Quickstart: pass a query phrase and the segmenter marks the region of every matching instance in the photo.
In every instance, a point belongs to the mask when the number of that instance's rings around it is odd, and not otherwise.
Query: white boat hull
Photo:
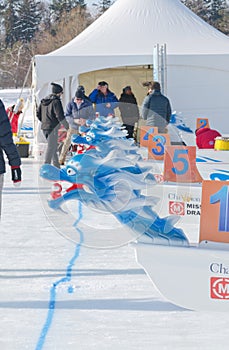
[[[142,243],[138,242],[135,246],[137,261],[143,267],[147,274],[164,297],[174,304],[191,310],[224,311],[229,311],[229,250],[216,249],[218,248],[217,243],[213,245],[214,250],[201,247],[174,247]],[[225,244],[226,249],[228,249],[228,244]]]

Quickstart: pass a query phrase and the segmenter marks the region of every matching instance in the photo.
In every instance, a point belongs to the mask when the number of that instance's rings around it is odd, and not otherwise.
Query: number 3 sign
[[[202,202],[201,206],[200,229],[200,242],[204,240],[219,242],[229,243],[229,181],[218,181],[204,180],[202,186]]]
[[[170,138],[168,134],[154,134],[153,133],[152,138],[149,139],[148,144],[148,158],[150,159],[159,160],[163,160],[164,158],[165,150],[165,146],[170,144]]]

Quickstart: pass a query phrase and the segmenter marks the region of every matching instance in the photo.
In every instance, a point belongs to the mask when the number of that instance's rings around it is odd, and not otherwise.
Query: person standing
[[[4,152],[8,158],[9,164],[11,167],[11,178],[14,183],[21,183],[21,160],[16,146],[13,141],[11,126],[3,103],[0,99],[0,218],[1,216],[2,190],[3,187],[4,175],[6,171],[4,156]]]
[[[63,145],[59,159],[59,164],[64,165],[67,153],[70,147],[71,143],[71,138],[73,134],[79,134],[79,127],[85,125],[87,120],[93,120],[95,117],[95,115],[92,104],[85,96],[81,89],[77,89],[75,96],[68,104],[66,108],[66,112],[65,116],[69,124],[69,129],[68,129],[66,138]]]
[[[123,90],[123,91],[119,99],[119,107],[123,124],[127,130],[128,134],[127,138],[133,138],[134,127],[135,123],[139,120],[139,110],[137,105],[137,101],[132,91],[130,86],[126,86]]]
[[[166,133],[167,131],[166,127],[170,120],[171,114],[172,112],[170,102],[168,98],[161,93],[161,87],[159,82],[154,82],[152,85],[152,92],[144,99],[142,107],[142,116],[145,121],[146,119],[146,125],[149,126],[153,126],[158,127],[158,132],[161,133]]]
[[[48,143],[44,163],[49,164],[53,163],[54,167],[60,168],[59,160],[57,151],[58,147],[58,130],[61,123],[66,129],[70,128],[65,118],[64,112],[61,100],[60,98],[63,93],[63,89],[61,85],[55,83],[51,83],[52,87],[52,94],[41,100],[37,113],[37,117],[41,123],[41,128]]]
[[[6,111],[7,114],[9,118],[11,126],[12,132],[15,135],[17,135],[18,131],[18,121],[24,107],[24,100],[25,99],[21,98],[17,101],[16,105],[13,105],[7,108]]]
[[[118,100],[115,94],[109,90],[108,83],[104,81],[100,81],[102,82],[99,82],[97,88],[92,91],[89,95],[89,99],[90,99],[92,103],[96,105],[95,108],[96,112],[99,113],[100,116],[104,116],[105,117],[109,115],[113,115],[114,117],[114,109],[119,106],[118,105]]]

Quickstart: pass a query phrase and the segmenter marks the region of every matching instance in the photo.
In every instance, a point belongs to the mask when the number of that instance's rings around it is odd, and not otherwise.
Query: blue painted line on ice
[[[213,162],[214,163],[220,163],[223,161],[215,159],[203,156],[202,157],[198,157],[196,158],[196,162],[201,162],[205,163],[209,161]]]
[[[204,156],[203,158],[207,160],[208,162],[208,160],[214,162],[219,163],[223,162],[220,160],[211,158]]]
[[[46,337],[51,326],[54,315],[56,303],[56,287],[62,283],[65,283],[70,281],[72,276],[72,272],[73,264],[74,266],[76,260],[79,256],[81,246],[83,242],[83,234],[81,230],[77,228],[77,224],[79,223],[82,218],[82,205],[79,201],[79,216],[74,225],[79,233],[80,235],[80,241],[76,246],[74,254],[69,263],[66,270],[66,276],[55,282],[54,282],[50,290],[50,294],[49,307],[47,317],[44,325],[41,331],[35,350],[40,350],[42,349],[45,342]],[[68,292],[71,293],[73,292],[73,289],[71,285],[68,289]]]
[[[217,171],[229,174],[229,171],[228,170],[220,169],[215,169],[213,170]]]

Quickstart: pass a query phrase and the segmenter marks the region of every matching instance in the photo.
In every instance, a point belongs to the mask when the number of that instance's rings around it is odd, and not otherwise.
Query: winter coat
[[[221,136],[221,135],[218,131],[208,128],[199,128],[196,132],[196,143],[199,149],[209,149],[214,148],[215,139],[217,136]]]
[[[138,121],[139,117],[139,110],[137,105],[137,101],[134,95],[135,94],[128,95],[130,94],[122,93],[119,100],[119,108],[120,110],[123,123],[124,124],[134,126],[134,124]]]
[[[4,151],[9,161],[9,165],[12,166],[20,166],[21,164],[21,160],[19,155],[17,149],[16,145],[13,142],[12,133],[10,124],[4,105],[0,99],[0,174],[2,174],[6,171],[3,151]]]
[[[142,109],[142,115],[144,120],[147,120],[146,125],[158,127],[158,129],[159,133],[164,132],[167,124],[169,123],[171,114],[171,106],[168,98],[161,94],[161,92],[157,90],[155,90],[145,98],[143,102]]]
[[[38,108],[37,114],[37,118],[41,121],[41,128],[42,130],[51,131],[59,124],[63,124],[66,129],[69,127],[64,114],[62,103],[60,99],[57,95],[53,94],[52,94],[41,100],[41,102]]]
[[[74,99],[71,99],[73,100],[69,102],[66,108],[66,113],[65,115],[70,127],[74,129],[78,130],[79,126],[78,124],[74,122],[76,119],[80,119],[80,118],[88,120],[87,119],[93,120],[95,117],[95,115],[92,104],[88,99],[83,100],[83,101],[79,107],[79,109],[77,105],[74,101]]]
[[[12,132],[13,133],[17,133],[18,131],[18,122],[20,115],[23,112],[21,111],[16,112],[18,113],[14,113],[13,108],[14,107],[10,107],[6,109],[6,114],[7,112],[10,121]]]
[[[118,108],[118,100],[114,93],[109,90],[107,90],[107,94],[105,95],[98,90],[96,89],[94,89],[89,96],[90,99],[92,103],[96,104],[96,112],[99,112],[100,116],[108,116],[109,114],[114,115],[114,110],[117,106]],[[106,107],[107,102],[111,104],[111,107]]]

